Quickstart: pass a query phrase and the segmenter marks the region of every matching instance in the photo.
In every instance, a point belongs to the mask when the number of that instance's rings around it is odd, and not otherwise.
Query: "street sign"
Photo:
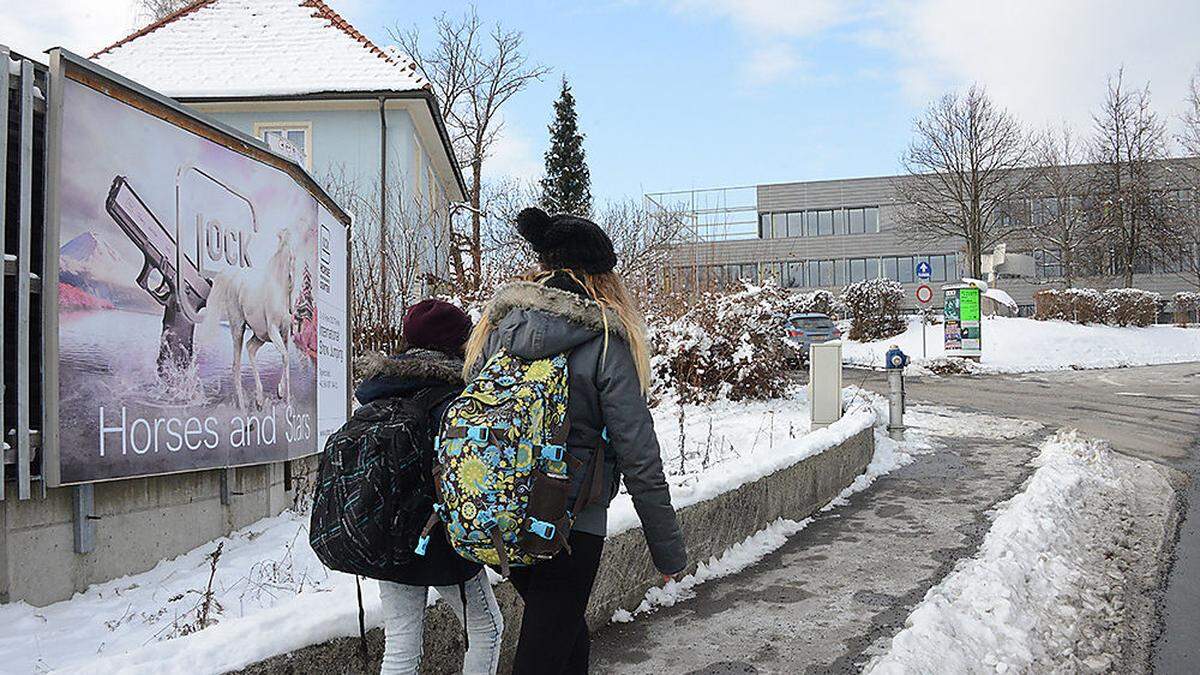
[[[916,270],[916,276],[922,280],[929,280],[931,277],[931,265],[926,261],[921,261],[917,263]]]
[[[922,305],[926,305],[932,301],[933,293],[931,287],[925,284],[920,284],[916,290],[916,298]]]

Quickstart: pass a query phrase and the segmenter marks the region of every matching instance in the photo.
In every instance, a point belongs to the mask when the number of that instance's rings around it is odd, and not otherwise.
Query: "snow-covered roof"
[[[96,63],[174,98],[191,98],[300,95],[324,92],[405,91],[428,89],[428,83],[417,73],[412,60],[394,50],[382,50],[321,0],[200,0],[128,36],[92,56]]]

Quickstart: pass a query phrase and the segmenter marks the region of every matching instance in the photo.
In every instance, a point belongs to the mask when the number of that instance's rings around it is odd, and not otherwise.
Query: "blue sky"
[[[568,77],[576,97],[595,193],[603,199],[639,195],[645,191],[893,172],[915,108],[896,87],[881,80],[877,70],[886,66],[886,55],[879,50],[858,47],[834,30],[814,37],[803,65],[775,75],[753,71],[754,35],[743,34],[718,17],[680,13],[665,5],[601,1],[583,6],[543,1],[489,2],[478,7],[481,17],[523,30],[530,58],[555,69],[548,78],[515,98],[505,112],[506,138],[496,170],[528,175],[540,171],[552,106],[563,74]],[[363,3],[359,24],[389,26],[395,9]],[[425,26],[443,2],[407,2],[403,12]]]
[[[1006,0],[1000,3],[949,0],[479,0],[481,18],[524,31],[528,56],[555,72],[516,97],[504,111],[506,130],[487,171],[533,179],[540,173],[552,103],[564,73],[574,88],[596,195],[602,199],[637,197],[647,191],[896,173],[913,119],[932,98],[977,81],[1033,129],[1068,122],[1084,136],[1090,129],[1089,113],[1103,98],[1105,77],[1123,65],[1129,82],[1150,84],[1156,108],[1176,128],[1189,78],[1200,62],[1200,3],[1193,0]],[[78,0],[43,0],[18,13],[0,14],[0,41],[32,54],[56,43],[87,54],[141,24],[135,0],[89,0],[83,12]],[[326,0],[381,45],[390,43],[387,28],[397,23],[427,27],[438,12],[462,13],[467,3],[424,0]]]
[[[1194,33],[1200,26],[1200,2],[1014,2],[982,4],[950,0],[923,0],[907,3],[805,0],[600,0],[595,2],[507,1],[479,2],[480,17],[524,31],[529,57],[554,69],[553,75],[515,98],[505,112],[507,134],[492,165],[496,171],[532,177],[539,172],[553,101],[564,73],[574,87],[595,193],[603,199],[638,195],[646,191],[886,174],[898,171],[913,119],[933,97],[978,80],[1033,128],[1066,122],[1087,133],[1090,113],[1103,96],[1105,77],[1122,65],[1133,82],[1150,83],[1159,112],[1169,119],[1181,110],[1185,85],[1200,60]],[[426,26],[437,12],[461,13],[465,2],[349,0],[344,11],[371,36],[386,42],[386,27],[396,22]]]

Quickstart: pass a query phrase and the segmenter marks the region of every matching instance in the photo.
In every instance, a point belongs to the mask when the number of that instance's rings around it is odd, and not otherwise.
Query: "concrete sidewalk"
[[[963,557],[973,554],[988,526],[986,511],[1016,491],[1030,471],[1027,464],[1043,434],[1037,432],[1009,441],[968,438],[939,438],[942,448],[883,478],[865,492],[853,497],[850,504],[820,515],[779,550],[748,570],[698,587],[695,598],[624,624],[615,624],[598,633],[593,646],[594,672],[647,673],[856,672],[876,653],[885,648],[917,601]]]

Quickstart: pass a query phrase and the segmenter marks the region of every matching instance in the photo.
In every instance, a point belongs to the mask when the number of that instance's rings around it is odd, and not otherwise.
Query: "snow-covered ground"
[[[1075,368],[1102,368],[1200,361],[1200,330],[1162,325],[1141,328],[1075,324],[1061,321],[1040,321],[1023,318],[986,317],[982,325],[983,354],[978,370],[985,372],[1026,372],[1060,370]],[[885,354],[891,344],[897,344],[913,361],[910,372],[922,372],[927,363],[944,357],[941,325],[926,326],[927,359],[922,359],[922,328],[919,320],[913,318],[905,333],[889,339],[867,343],[843,341],[843,358],[847,364],[882,368]]]
[[[358,634],[356,591],[353,577],[324,569],[307,543],[307,515],[288,512],[259,522],[142,573],[94,586],[71,599],[39,609],[20,602],[0,605],[0,673],[62,672],[183,673],[223,672],[336,637]],[[682,508],[771,473],[830,447],[875,424],[878,449],[868,474],[857,481],[854,490],[864,489],[874,478],[909,461],[909,454],[883,434],[880,410],[887,410],[882,397],[848,387],[846,416],[830,427],[809,434],[808,408],[803,389],[797,388],[788,398],[765,402],[723,403],[683,409],[682,447],[678,406],[663,404],[654,413],[675,506]],[[611,533],[638,525],[629,495],[621,494],[613,503],[609,519]],[[378,626],[380,614],[376,585],[367,579],[363,584],[367,626]],[[209,626],[196,631],[201,602],[210,596]],[[221,553],[213,571],[211,555],[220,545]]]
[[[1045,441],[1033,463],[1037,468],[1020,493],[999,507],[976,556],[963,562],[939,584],[930,589],[906,620],[906,627],[893,640],[889,651],[871,664],[868,673],[954,672],[959,673],[1051,672],[1101,672],[1114,666],[1113,656],[1120,653],[1120,632],[1113,629],[1122,606],[1120,582],[1129,563],[1119,552],[1129,547],[1105,545],[1103,518],[1114,510],[1111,492],[1129,471],[1110,449],[1071,432],[1060,432]]]

